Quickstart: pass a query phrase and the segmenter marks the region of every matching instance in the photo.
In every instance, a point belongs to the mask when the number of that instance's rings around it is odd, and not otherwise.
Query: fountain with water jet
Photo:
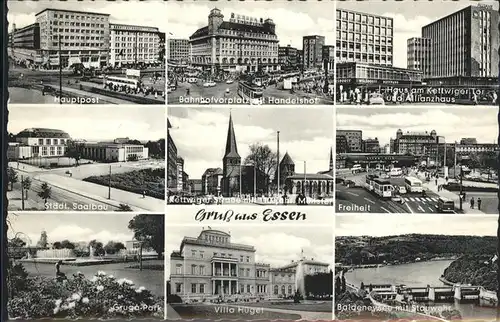
[[[295,285],[296,293],[294,297],[294,301],[297,303],[302,299],[305,297],[305,276],[304,271],[303,262],[302,260],[298,262],[295,274]]]

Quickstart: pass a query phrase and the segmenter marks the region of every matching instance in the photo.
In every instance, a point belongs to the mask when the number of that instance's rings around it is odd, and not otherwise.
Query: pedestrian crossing
[[[434,197],[403,197],[402,199],[407,202],[411,201],[412,202],[437,202],[438,200],[438,198]]]

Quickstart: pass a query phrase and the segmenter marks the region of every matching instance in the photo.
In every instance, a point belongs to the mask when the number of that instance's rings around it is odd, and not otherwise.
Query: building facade
[[[189,39],[180,39],[168,38],[168,60],[176,62],[185,63],[190,63],[190,46]]]
[[[9,160],[15,160],[35,158],[40,158],[61,157],[65,155],[67,150],[67,144],[71,139],[68,133],[57,129],[37,128],[30,128],[22,131],[16,135],[16,142],[11,142],[8,147],[7,155]]]
[[[407,40],[407,68],[413,70],[417,70],[422,72],[422,77],[427,78],[431,76],[431,70],[430,57],[432,49],[432,41],[428,38],[414,37]]]
[[[81,158],[104,162],[121,162],[143,160],[149,159],[148,148],[141,145],[110,142],[101,142],[93,143],[85,142],[81,148]]]
[[[460,81],[460,77],[464,77],[462,84],[468,85],[472,82],[480,82],[480,79],[495,78],[493,82],[497,84],[499,58],[498,53],[500,38],[498,27],[499,19],[499,13],[490,5],[480,4],[476,6],[469,6],[431,23],[422,28],[422,37],[431,39],[430,64],[430,78],[445,83],[453,83]]]
[[[347,142],[347,153],[362,152],[363,145],[362,144],[363,140],[362,139],[362,131],[360,130],[336,130],[336,136],[346,137],[345,138]]]
[[[323,68],[327,68],[330,74],[335,72],[334,64],[335,58],[335,46],[328,45],[324,45],[322,49],[322,54]]]
[[[281,46],[280,45],[278,54],[279,60],[280,65],[281,63],[281,69],[294,69],[299,67],[298,60],[298,50],[290,45],[286,46]]]
[[[356,87],[361,87],[377,89],[382,85],[393,87],[395,85],[417,85],[422,83],[422,72],[418,70],[413,70],[387,66],[380,66],[354,62],[347,63],[336,63],[336,74],[337,84],[345,89]]]
[[[352,62],[356,62],[368,64],[391,66],[393,65],[393,31],[394,27],[392,18],[383,16],[343,9],[336,9],[336,45],[337,49],[336,56],[337,63]]]
[[[347,139],[345,135],[341,135],[337,134],[336,137],[336,154],[343,153],[348,153],[349,151],[349,147]]]
[[[167,176],[167,187],[169,191],[176,191],[178,186],[177,183],[177,157],[178,159],[177,152],[177,148],[173,139],[170,133],[172,126],[168,118],[167,119]]]
[[[391,153],[406,155],[410,155],[433,160],[437,159],[438,153],[439,138],[435,130],[428,132],[409,132],[403,133],[402,129],[398,129],[395,139],[391,139]]]
[[[362,151],[366,153],[380,153],[380,144],[378,138],[374,138],[374,139],[369,138],[362,141]]]
[[[177,191],[183,191],[184,189],[185,182],[184,179],[184,159],[181,157],[177,157],[176,167],[177,185]]]
[[[11,47],[15,48],[40,49],[40,28],[38,23],[34,23],[22,28],[16,29],[14,28],[11,34],[12,36]]]
[[[208,25],[197,30],[189,39],[191,52],[191,64],[209,70],[213,73],[217,72],[246,71],[251,72],[280,70],[278,59],[278,38],[275,32],[276,27],[272,19],[258,19],[231,13],[230,21],[224,21],[224,16],[219,9],[215,8],[210,11],[208,18]]]
[[[305,269],[300,271],[305,275],[313,274],[321,272],[328,273],[329,264],[318,262],[303,260],[281,268],[272,269],[269,264],[255,262],[256,251],[255,246],[232,243],[230,234],[219,230],[215,230],[210,228],[202,230],[198,237],[184,237],[181,243],[179,251],[172,252],[170,259],[170,275],[171,293],[180,296],[184,302],[207,300],[213,301],[218,298],[229,299],[262,298],[281,297],[282,294],[291,295],[295,293],[295,279],[298,265],[304,265]],[[276,286],[279,292],[275,293]],[[285,292],[281,292],[284,288]]]
[[[220,168],[210,168],[205,170],[204,174],[202,176],[202,193],[205,195],[210,195],[219,196],[222,191],[222,186],[223,170]]]
[[[139,64],[144,65],[154,65],[160,63],[160,32],[158,28],[154,27],[140,26],[109,23],[110,41],[110,48],[109,64],[115,68],[135,66]]]
[[[323,47],[325,44],[325,36],[315,35],[303,36],[303,69],[323,69]]]
[[[59,47],[61,50],[62,67],[67,67],[81,63],[87,68],[92,67],[98,68],[107,66],[109,59],[110,39],[109,14],[53,9],[45,9],[35,15],[40,31],[40,47],[44,65],[48,68],[59,67]]]
[[[474,154],[481,153],[496,153],[500,150],[498,144],[490,143],[460,143],[455,146],[455,150],[457,154],[464,155]]]

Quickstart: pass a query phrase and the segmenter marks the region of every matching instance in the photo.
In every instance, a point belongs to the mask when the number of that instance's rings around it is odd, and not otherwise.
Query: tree
[[[39,241],[37,242],[37,246],[42,248],[46,248],[48,244],[47,239],[47,233],[44,231],[42,231],[41,234]]]
[[[44,200],[44,209],[46,209],[47,201],[47,200],[51,198],[51,189],[45,181],[41,186],[41,191],[37,194],[40,198]]]
[[[27,177],[23,179],[22,185],[23,189],[23,194],[25,190],[26,191],[26,195],[25,197],[27,200],[28,196],[28,191],[31,187],[32,183],[31,179],[28,177]]]
[[[10,248],[11,247],[24,247],[26,244],[26,242],[22,240],[22,239],[18,237],[13,237],[15,238],[10,239],[8,244]]]
[[[261,143],[255,143],[250,145],[250,151],[249,155],[245,158],[244,163],[247,164],[254,164],[259,171],[267,175],[268,179],[276,170],[277,162],[277,154],[273,152],[268,145],[264,145]]]
[[[64,240],[59,244],[61,244],[61,248],[66,249],[75,249],[75,245],[68,240]]]
[[[61,249],[63,248],[61,244],[61,242],[57,241],[58,242],[54,242],[52,245],[52,248],[55,249]]]
[[[103,247],[103,243],[96,240],[93,240],[89,242],[89,247],[92,247],[93,249],[93,254],[89,254],[91,255],[96,256],[103,256],[105,255],[105,251]]]
[[[75,166],[78,166],[82,156],[83,144],[70,140],[67,141],[66,151],[65,155],[70,158],[73,158],[75,161]]]
[[[129,223],[128,228],[134,231],[134,237],[136,240],[144,242],[145,246],[153,248],[158,254],[158,258],[161,258],[162,254],[164,251],[164,239],[165,219],[163,215],[157,215],[141,214],[134,217]]]
[[[341,281],[340,276],[337,276],[335,280],[335,293],[337,296],[341,294]]]
[[[14,190],[13,189],[13,184],[17,182],[18,182],[18,177],[17,173],[13,168],[9,167],[7,172],[8,180],[9,184],[10,182],[10,191]]]
[[[119,252],[120,250],[125,249],[125,245],[123,243],[119,242],[109,241],[104,247],[105,252],[108,254],[115,254]]]
[[[346,292],[346,280],[344,275],[342,275],[341,284],[341,291],[342,293]]]
[[[125,204],[119,204],[118,208],[114,211],[129,212],[133,211],[131,207],[129,205]]]

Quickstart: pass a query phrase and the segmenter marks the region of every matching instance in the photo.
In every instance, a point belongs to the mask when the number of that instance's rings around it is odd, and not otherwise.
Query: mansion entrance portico
[[[212,268],[212,275],[211,279],[212,287],[212,295],[219,295],[221,296],[237,294],[239,289],[238,276],[238,259],[234,258],[213,258],[211,262]]]

